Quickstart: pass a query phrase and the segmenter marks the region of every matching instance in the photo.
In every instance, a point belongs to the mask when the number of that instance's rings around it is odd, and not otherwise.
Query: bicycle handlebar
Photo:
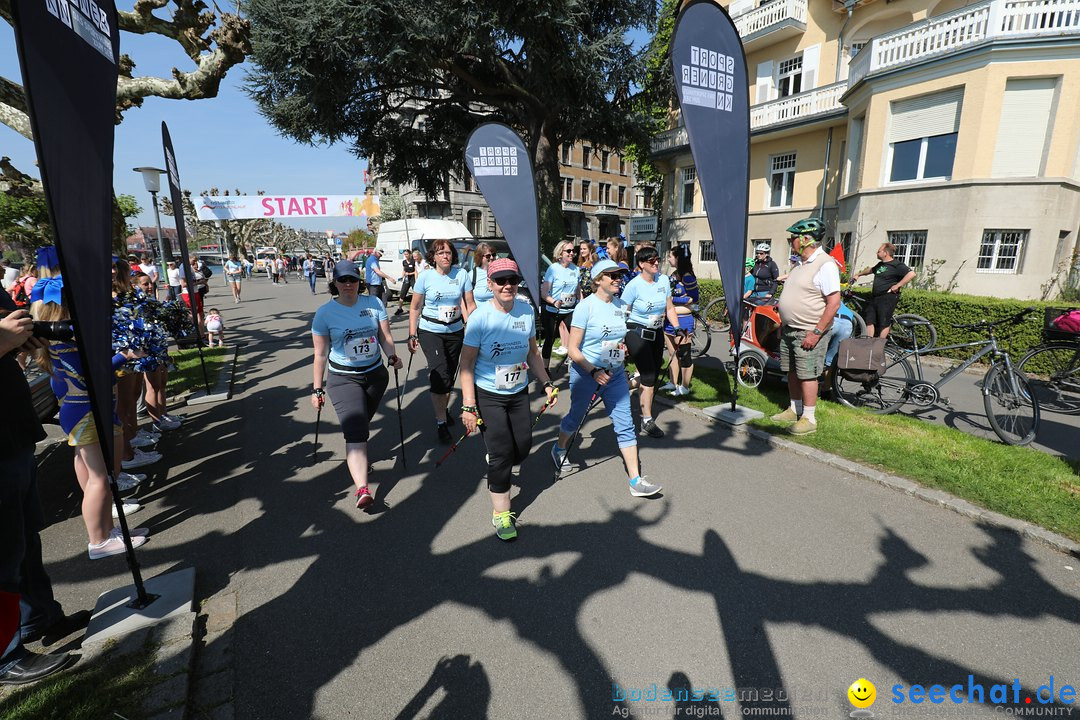
[[[976,323],[966,324],[951,324],[955,329],[987,330],[1005,324],[1018,324],[1029,314],[1036,311],[1037,307],[1029,307],[1014,315],[997,321],[991,322],[984,320]]]

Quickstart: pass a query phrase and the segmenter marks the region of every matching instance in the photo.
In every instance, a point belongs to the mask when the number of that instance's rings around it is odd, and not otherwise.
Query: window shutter
[[[806,48],[803,52],[803,78],[801,90],[804,92],[816,88],[816,77],[820,60],[821,44]]]
[[[756,103],[760,104],[766,102],[771,99],[771,87],[773,76],[773,61],[765,61],[757,65],[756,92]]]
[[[1006,84],[1002,107],[992,171],[992,177],[1032,177],[1040,174],[1046,149],[1052,104],[1057,83],[1057,78],[1041,78],[1037,79],[1009,79]]]
[[[847,178],[846,192],[853,192],[859,189],[860,184],[861,168],[860,158],[862,149],[862,136],[865,119],[861,117],[851,120],[849,127],[850,136],[848,140],[848,165],[846,174]]]
[[[963,87],[947,91],[891,103],[889,142],[894,143],[925,137],[953,133],[958,131],[963,93]]]

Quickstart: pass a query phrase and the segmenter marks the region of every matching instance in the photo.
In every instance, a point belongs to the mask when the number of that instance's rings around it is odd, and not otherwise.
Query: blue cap
[[[591,276],[592,280],[596,280],[601,273],[622,270],[613,260],[605,259],[596,263],[591,270]]]
[[[333,272],[333,279],[337,279],[341,277],[353,277],[360,279],[360,274],[354,262],[349,260],[341,260],[335,264]]]

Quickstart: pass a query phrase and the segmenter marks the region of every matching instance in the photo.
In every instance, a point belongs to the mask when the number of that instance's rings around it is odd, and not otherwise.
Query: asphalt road
[[[646,500],[630,497],[609,424],[598,416],[586,423],[578,457],[586,466],[554,483],[548,451],[563,407],[544,416],[535,433],[535,450],[521,469],[513,507],[521,517],[518,541],[504,544],[493,536],[480,439],[470,438],[441,469],[433,465],[444,449],[436,443],[422,354],[417,356],[403,396],[407,471],[401,464],[393,379],[371,441],[377,502],[369,514],[355,510],[333,410],[323,412],[318,462],[311,464],[316,417],[307,400],[311,381],[309,318],[327,296],[312,297],[299,281],[278,287],[249,280],[240,306],[213,290],[234,342],[244,342],[234,399],[221,404],[188,408],[184,427],[161,442],[171,465],[156,469],[140,496],[148,507],[133,519],[154,533],[138,554],[146,576],[194,564],[200,600],[233,592],[239,605],[233,643],[235,718],[603,718],[618,716],[683,717],[783,714],[805,718],[840,718],[852,711],[846,688],[861,677],[877,685],[877,717],[911,714],[998,717],[990,706],[893,703],[894,686],[965,684],[1019,684],[1019,708],[1043,684],[1080,686],[1080,560],[793,454],[777,450],[668,409],[657,417],[668,437],[641,441],[645,472],[665,487],[661,498]],[[51,525],[43,532],[48,566],[67,610],[92,606],[96,594],[125,582],[123,558],[88,561],[68,448],[49,452],[41,468]],[[702,700],[624,700],[683,687],[704,690]],[[408,332],[403,318],[392,324],[399,343]],[[1064,714],[1072,705],[1041,706]]]

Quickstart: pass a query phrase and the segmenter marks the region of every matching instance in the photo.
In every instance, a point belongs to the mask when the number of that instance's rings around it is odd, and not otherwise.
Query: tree
[[[365,230],[359,229],[354,229],[348,233],[347,237],[343,242],[343,249],[350,250],[367,249],[375,246],[375,236]]]
[[[315,5],[304,0],[255,0],[249,5],[257,68],[250,76],[248,88],[263,114],[284,134],[305,143],[351,141],[353,151],[369,161],[393,185],[412,183],[429,196],[442,195],[451,176],[464,176],[462,151],[468,132],[486,119],[505,121],[521,133],[535,165],[544,245],[551,245],[563,235],[558,151],[560,144],[580,140],[611,147],[647,141],[647,117],[632,103],[631,88],[643,73],[642,57],[626,39],[627,29],[652,26],[656,0],[476,0],[468,4],[450,0],[330,0]]]

